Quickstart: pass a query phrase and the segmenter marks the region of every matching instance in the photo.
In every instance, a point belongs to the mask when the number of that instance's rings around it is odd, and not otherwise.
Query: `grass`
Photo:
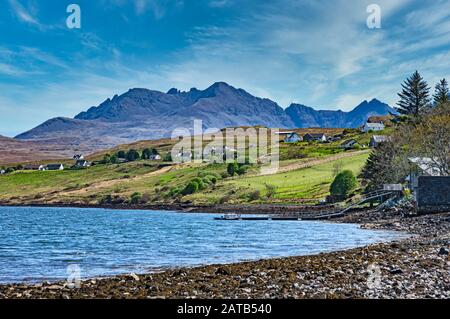
[[[317,199],[322,198],[329,194],[329,188],[334,178],[333,174],[334,166],[339,161],[342,165],[342,169],[347,169],[351,170],[358,175],[368,157],[368,153],[347,158],[308,168],[273,175],[241,178],[225,182],[225,184],[231,185],[235,188],[245,188],[247,191],[258,190],[264,195],[267,191],[266,185],[272,185],[276,190],[272,198],[286,200],[293,200],[301,198],[306,198]]]

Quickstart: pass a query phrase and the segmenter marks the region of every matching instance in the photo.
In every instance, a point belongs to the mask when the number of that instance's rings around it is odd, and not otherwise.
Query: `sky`
[[[96,0],[2,0],[0,4],[0,135],[13,136],[28,130],[53,117],[60,116],[71,117],[117,94],[121,94],[135,87],[166,91],[174,87],[185,91],[193,87],[204,89],[216,82],[223,81],[257,96],[272,99],[284,108],[295,102],[321,109],[335,109],[350,110],[362,101],[377,98],[394,106],[403,80],[418,69],[432,87],[441,78],[450,78],[450,0],[333,0]],[[81,28],[69,29],[66,23],[69,14],[66,10],[69,4],[78,4],[81,10]],[[381,28],[369,28],[367,7],[371,4],[379,5],[381,16]]]

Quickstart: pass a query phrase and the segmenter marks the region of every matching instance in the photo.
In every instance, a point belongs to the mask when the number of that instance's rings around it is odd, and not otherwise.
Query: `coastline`
[[[244,215],[252,215],[256,214],[260,215],[275,214],[308,214],[330,210],[333,206],[301,206],[293,204],[261,204],[211,205],[171,204],[140,205],[122,204],[109,205],[98,204],[60,203],[43,204],[39,203],[14,204],[4,203],[0,202],[0,207],[30,207],[53,208],[92,208],[118,210],[133,210],[152,211],[156,210],[165,211],[176,211],[182,213],[198,213],[217,214],[236,213]]]
[[[450,246],[450,213],[411,217],[406,217],[401,213],[365,212],[355,213],[332,221],[344,223],[358,223],[363,228],[401,231],[416,235],[410,238],[389,243],[375,244],[359,248],[316,255],[273,259],[222,265],[212,265],[189,268],[172,269],[156,273],[138,275],[134,274],[84,280],[80,289],[69,289],[64,282],[32,284],[20,284],[0,285],[0,298],[61,298],[65,299],[80,298],[229,298],[408,298],[450,298],[450,258],[448,254]],[[375,275],[377,276],[373,285],[368,282]]]

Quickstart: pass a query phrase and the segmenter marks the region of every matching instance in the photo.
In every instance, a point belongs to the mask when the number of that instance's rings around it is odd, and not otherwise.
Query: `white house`
[[[366,133],[370,131],[376,132],[374,131],[381,131],[385,130],[385,125],[382,123],[370,123],[368,122],[363,126],[362,131]]]
[[[352,149],[358,145],[359,144],[355,139],[352,139],[348,140],[342,143],[340,147],[343,149],[348,150]]]
[[[303,139],[295,132],[277,132],[276,134],[283,137],[283,142],[286,143],[292,143],[301,142]]]
[[[327,142],[328,139],[326,135],[322,133],[308,133],[303,136],[303,140],[307,142],[311,142],[315,141],[320,142]]]
[[[153,154],[151,155],[150,155],[149,159],[152,160],[160,160],[163,158],[158,154]]]
[[[91,163],[85,160],[79,159],[81,160],[77,160],[75,164],[75,167],[80,168],[86,168],[91,166]]]
[[[0,175],[2,175],[6,173],[6,171],[2,169],[0,169]]]

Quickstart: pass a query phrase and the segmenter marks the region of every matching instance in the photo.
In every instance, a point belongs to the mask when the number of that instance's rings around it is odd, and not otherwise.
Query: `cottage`
[[[284,143],[295,143],[300,142],[304,139],[295,132],[277,132],[276,134],[282,137]]]
[[[160,160],[163,158],[158,154],[153,154],[151,155],[150,155],[149,159],[152,160]]]
[[[325,142],[327,141],[327,137],[325,134],[321,133],[308,133],[303,136],[303,140],[307,142],[311,142],[316,141],[321,142]]]
[[[0,175],[2,175],[6,173],[6,171],[2,169],[0,169]]]
[[[385,126],[384,123],[372,123],[366,122],[362,129],[363,130],[361,131],[366,133],[372,131],[381,131],[385,130]]]
[[[382,135],[373,135],[371,139],[369,145],[371,148],[375,148],[379,146],[382,143],[384,143],[388,141],[390,139],[386,136]]]
[[[64,165],[62,164],[49,164],[46,166],[46,170],[56,171],[57,170],[64,170]]]
[[[79,160],[84,160],[84,155],[82,154],[77,154],[73,156],[73,159],[78,161]]]
[[[28,164],[23,167],[24,170],[30,170],[45,171],[46,169],[47,168],[43,165],[37,164]]]
[[[74,166],[76,168],[86,168],[91,166],[91,163],[83,159],[79,159],[81,160],[77,160]]]
[[[350,139],[342,143],[340,147],[345,150],[349,150],[354,148],[360,144],[354,139]]]

